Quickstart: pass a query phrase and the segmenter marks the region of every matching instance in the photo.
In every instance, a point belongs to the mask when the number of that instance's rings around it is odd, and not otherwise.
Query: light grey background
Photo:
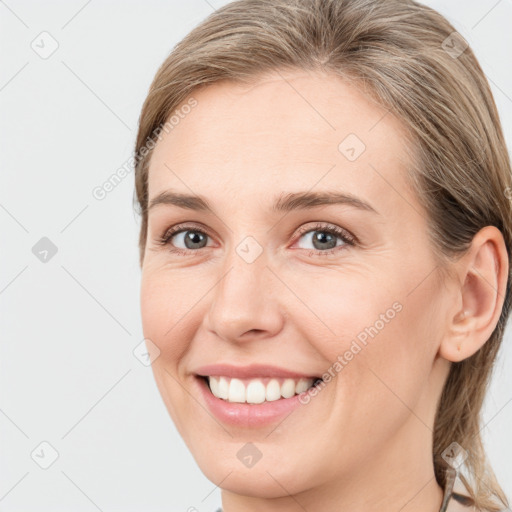
[[[131,352],[143,339],[139,312],[138,219],[132,209],[133,171],[101,201],[93,198],[92,189],[103,184],[131,156],[139,112],[153,76],[173,45],[214,9],[227,2],[202,1],[72,1],[48,2],[0,0],[1,45],[0,94],[1,185],[0,190],[1,255],[0,276],[1,333],[0,360],[0,511],[186,511],[189,507],[212,512],[220,502],[220,491],[202,475],[168,417],[150,371]],[[474,49],[491,84],[508,142],[512,148],[512,0],[435,1],[425,2],[445,14]],[[485,442],[489,457],[508,496],[512,496],[512,370],[511,332],[509,327],[485,407]],[[59,251],[44,264],[31,251],[42,237],[48,237]],[[42,443],[49,442],[60,456],[46,471],[37,464],[51,461],[51,449]],[[51,50],[52,39],[59,43],[56,51],[46,59],[35,53]]]

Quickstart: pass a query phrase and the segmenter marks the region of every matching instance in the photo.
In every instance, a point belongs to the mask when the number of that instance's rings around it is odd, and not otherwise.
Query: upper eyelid
[[[354,243],[358,238],[345,228],[331,223],[320,221],[310,221],[316,224],[312,226],[300,226],[298,229],[301,235],[306,233],[310,231],[320,230],[333,231],[340,231],[349,238],[354,239]]]
[[[203,232],[209,236],[211,236],[210,231],[205,227],[200,224],[193,224],[189,225],[188,223],[180,223],[165,230],[163,236],[167,236],[168,232],[172,236],[181,232],[189,230],[194,231],[192,230]]]

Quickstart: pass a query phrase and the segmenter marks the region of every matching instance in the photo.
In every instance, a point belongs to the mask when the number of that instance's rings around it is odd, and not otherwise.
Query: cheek
[[[140,300],[141,317],[144,337],[149,339],[159,348],[161,357],[159,362],[176,362],[187,348],[184,344],[187,339],[183,332],[189,323],[185,320],[197,299],[196,294],[190,291],[190,287],[185,286],[179,280],[171,277],[168,271],[143,271],[141,282]]]
[[[363,276],[357,274],[318,279],[306,295],[306,287],[301,293],[308,297],[307,305],[311,314],[302,315],[302,328],[305,335],[331,365],[326,369],[333,377],[338,396],[351,403],[355,413],[365,417],[372,409],[377,416],[394,416],[399,419],[407,410],[401,400],[412,407],[424,392],[436,353],[439,336],[439,308],[434,281],[426,281],[415,289],[416,283],[412,283],[415,273],[405,275],[389,272],[373,273],[372,282],[367,282]]]
[[[157,346],[160,352],[158,357],[154,360],[151,366],[155,381],[170,416],[183,438],[187,439],[189,435],[188,429],[191,403],[190,398],[183,388],[181,382],[184,376],[180,374],[180,363],[185,356],[189,347],[188,340],[192,339],[193,333],[186,330],[192,328],[191,321],[194,311],[191,306],[199,299],[195,294],[187,290],[179,280],[169,276],[173,273],[165,270],[160,271],[145,269],[142,274],[140,293],[141,316],[144,337],[148,339]]]
[[[169,328],[172,320],[169,316],[168,299],[165,286],[163,287],[155,275],[144,272],[141,280],[140,297],[140,301],[141,317],[144,335],[147,338],[151,339],[154,343],[159,344],[160,339],[165,330]]]
[[[391,432],[394,424],[396,428],[413,412],[426,423],[428,421],[426,403],[429,386],[429,379],[432,369],[436,352],[439,327],[439,319],[436,313],[435,292],[427,288],[410,293],[396,294],[397,300],[371,300],[371,316],[363,318],[354,316],[359,322],[367,321],[363,328],[354,324],[351,339],[362,348],[345,369],[347,380],[357,382],[357,386],[350,387],[356,398],[355,403],[360,402],[362,415],[371,411],[373,418],[388,423]],[[371,431],[379,422],[369,423]],[[382,304],[378,309],[374,309],[374,303]]]
[[[330,271],[329,273],[312,279],[297,281],[293,283],[298,295],[308,299],[304,301],[309,311],[294,316],[295,321],[300,321],[307,338],[316,345],[317,350],[322,353],[327,360],[333,362],[347,351],[347,359],[352,360],[364,352],[366,348],[372,344],[383,343],[388,336],[391,326],[400,322],[400,316],[403,316],[403,306],[398,293],[388,291],[389,287],[376,282],[369,272],[364,276],[355,272],[341,272]],[[305,309],[302,303],[296,307]]]

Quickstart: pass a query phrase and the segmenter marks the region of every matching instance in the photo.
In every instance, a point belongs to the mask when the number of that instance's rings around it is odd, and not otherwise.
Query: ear
[[[497,325],[502,309],[505,298],[507,280],[509,273],[509,259],[502,233],[495,226],[485,226],[474,236],[470,250],[455,264],[456,272],[459,277],[456,291],[458,295],[456,311],[448,319],[448,328],[439,349],[439,356],[453,362],[459,362],[469,357],[479,350],[489,338]]]

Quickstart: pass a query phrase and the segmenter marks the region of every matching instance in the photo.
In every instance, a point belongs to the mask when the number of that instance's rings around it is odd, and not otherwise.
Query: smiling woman
[[[512,249],[511,168],[499,118],[489,86],[471,49],[445,18],[431,9],[410,0],[239,0],[220,8],[181,41],[158,70],[142,110],[136,146],[136,198],[140,216],[141,312],[145,338],[161,352],[151,367],[168,412],[204,474],[222,489],[223,511],[412,511],[501,510],[509,504],[487,461],[480,436],[482,403],[511,308],[510,254]],[[161,131],[176,110],[193,103],[172,131]],[[147,149],[156,132],[159,140]]]

